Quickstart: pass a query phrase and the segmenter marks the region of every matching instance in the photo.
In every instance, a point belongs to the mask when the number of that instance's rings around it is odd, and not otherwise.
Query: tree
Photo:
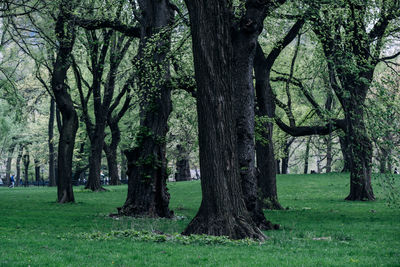
[[[233,107],[237,94],[233,82],[233,67],[239,63],[231,56],[235,54],[232,42],[233,38],[244,38],[239,36],[234,37],[231,31],[232,23],[229,3],[222,1],[186,1],[189,12],[192,29],[193,50],[197,88],[197,103],[199,134],[200,160],[202,193],[202,202],[198,213],[185,230],[183,234],[200,234],[225,235],[235,239],[249,237],[263,240],[264,236],[255,224],[247,210],[240,180],[237,135],[237,128],[232,122],[237,117]],[[243,30],[247,29],[250,36],[256,35],[248,41],[254,42],[260,29],[260,21],[252,22],[250,13],[239,24]],[[260,7],[261,13],[266,10],[264,5],[249,1],[249,10],[257,12],[252,8]],[[248,70],[244,74],[248,79]],[[255,49],[255,43],[252,43],[253,49]],[[249,62],[250,58],[245,58]]]
[[[334,3],[321,7],[320,11],[315,12],[311,19],[313,29],[321,44],[327,63],[331,85],[343,108],[345,117],[345,124],[343,128],[350,155],[350,193],[345,200],[375,200],[371,182],[372,146],[370,138],[367,133],[364,117],[364,105],[374,74],[375,66],[384,59],[380,57],[387,30],[391,21],[400,15],[400,1],[386,1],[365,4],[361,1],[352,0],[341,3]],[[365,20],[374,10],[378,10],[376,14],[376,21],[366,24]]]
[[[76,133],[78,126],[78,117],[72,100],[68,90],[68,86],[65,82],[68,70],[71,65],[71,55],[75,39],[75,26],[72,21],[67,19],[67,14],[72,12],[73,7],[77,1],[61,1],[59,5],[59,12],[55,27],[55,32],[58,42],[58,46],[51,79],[51,88],[54,95],[57,106],[62,116],[62,122],[59,139],[58,152],[57,197],[57,201],[60,203],[74,202],[74,197],[72,185],[72,159]]]

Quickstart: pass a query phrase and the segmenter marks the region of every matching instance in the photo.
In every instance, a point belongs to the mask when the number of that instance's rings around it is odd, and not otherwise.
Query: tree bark
[[[123,206],[118,212],[123,215],[136,216],[165,217],[169,218],[173,216],[173,212],[168,208],[170,196],[167,190],[166,183],[167,179],[166,136],[168,129],[168,118],[172,108],[171,97],[169,61],[167,54],[170,49],[170,43],[172,27],[174,20],[174,13],[172,4],[167,0],[154,1],[142,0],[139,3],[142,15],[141,32],[138,55],[140,64],[138,73],[140,101],[140,130],[136,137],[137,147],[125,152],[128,162],[128,193],[127,198]]]
[[[107,145],[105,142],[104,145],[103,149],[106,155],[108,168],[109,182],[110,185],[118,185],[120,184],[118,171],[117,158],[117,146]]]
[[[199,136],[202,201],[199,211],[182,234],[196,234],[225,235],[234,239],[247,238],[264,239],[264,235],[254,223],[246,208],[243,196],[238,165],[237,134],[234,122],[235,115],[233,107],[235,93],[232,82],[233,65],[232,58],[233,50],[232,46],[230,13],[224,0],[212,1],[186,0],[192,27],[193,50],[197,88],[197,103]]]
[[[48,137],[49,157],[49,186],[56,186],[55,176],[55,172],[54,147],[54,131],[55,111],[55,102],[53,98],[51,98],[50,103],[50,110],[48,128]]]

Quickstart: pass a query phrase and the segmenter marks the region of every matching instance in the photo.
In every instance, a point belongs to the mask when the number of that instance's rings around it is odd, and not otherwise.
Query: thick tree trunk
[[[16,173],[17,171],[16,178],[16,186],[18,186],[20,185],[21,173],[20,167],[22,156],[23,150],[23,146],[20,144],[19,146],[18,153],[16,161]]]
[[[139,4],[142,12],[141,36],[138,54],[140,61],[139,72],[140,98],[140,129],[136,139],[138,144],[136,148],[126,152],[128,163],[128,194],[124,206],[119,210],[120,214],[131,216],[172,217],[174,213],[168,208],[170,196],[166,188],[167,174],[167,166],[165,137],[168,130],[168,118],[172,109],[171,96],[169,62],[167,54],[170,49],[170,40],[174,13],[172,6],[168,0],[153,1],[149,0],[140,0]],[[153,37],[160,34],[157,38]]]
[[[49,156],[49,186],[56,186],[55,176],[55,172],[54,145],[54,131],[55,111],[55,102],[53,98],[51,98],[50,103],[50,111],[48,127],[48,136]]]
[[[198,213],[182,234],[198,234],[225,235],[235,239],[250,237],[251,238],[264,239],[264,235],[254,223],[245,206],[240,180],[237,153],[237,134],[234,122],[235,114],[233,109],[234,95],[232,80],[232,54],[231,23],[225,0],[206,0],[187,0],[186,3],[188,7],[192,28],[193,49],[197,88],[197,102],[199,137],[202,196],[202,202]]]
[[[9,147],[8,152],[6,166],[6,174],[5,181],[7,185],[10,185],[11,170],[12,158],[14,150],[16,145],[14,144],[13,144]]]
[[[346,115],[347,129],[346,140],[349,145],[350,155],[350,193],[346,198],[346,200],[375,200],[371,183],[372,148],[372,144],[368,136],[364,121],[364,116],[363,105],[353,104],[355,105],[348,105],[352,108],[345,111],[345,117]]]

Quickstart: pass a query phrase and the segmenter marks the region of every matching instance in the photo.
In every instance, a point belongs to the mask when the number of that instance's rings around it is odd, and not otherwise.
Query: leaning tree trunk
[[[48,126],[48,137],[49,157],[49,186],[56,186],[55,173],[54,144],[54,131],[55,111],[55,102],[53,98],[51,98],[50,107],[50,112]]]
[[[350,156],[350,193],[346,198],[346,200],[375,200],[371,184],[372,150],[372,145],[371,141],[367,135],[366,127],[364,121],[364,113],[362,104],[355,103],[354,105],[349,105],[348,109],[345,113],[345,117],[347,125],[346,129],[347,129],[346,140],[349,145]]]
[[[232,81],[232,48],[230,17],[224,0],[187,0],[186,3],[188,7],[192,29],[193,49],[197,88],[197,102],[199,137],[202,201],[199,211],[182,234],[196,234],[225,235],[235,239],[250,237],[251,238],[264,239],[264,235],[254,223],[245,206],[240,180],[237,153],[237,134],[233,119],[235,118],[233,107],[234,99],[234,93]]]
[[[17,171],[16,178],[16,186],[18,186],[20,185],[21,173],[21,167],[20,167],[22,156],[23,150],[23,146],[20,144],[19,146],[18,153],[16,161],[16,173]]]
[[[169,61],[167,55],[170,49],[170,43],[174,12],[171,3],[167,0],[154,1],[148,0],[139,1],[142,14],[141,35],[138,54],[140,64],[139,68],[140,120],[140,130],[136,137],[137,147],[125,152],[128,162],[128,195],[123,207],[119,209],[119,214],[131,216],[172,217],[174,213],[168,208],[170,196],[166,188],[167,172],[166,145],[165,141],[168,128],[168,118],[172,109],[171,96]]]

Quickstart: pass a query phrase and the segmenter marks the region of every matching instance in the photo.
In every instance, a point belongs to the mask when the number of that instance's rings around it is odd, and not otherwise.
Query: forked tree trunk
[[[123,207],[119,209],[119,214],[131,216],[172,217],[174,213],[168,208],[170,196],[166,188],[167,174],[166,145],[165,140],[168,129],[168,118],[172,109],[171,96],[169,62],[167,54],[170,49],[170,42],[172,26],[174,19],[174,13],[171,3],[167,0],[154,1],[142,0],[139,3],[142,13],[141,35],[138,54],[140,65],[138,74],[140,89],[140,130],[136,137],[137,147],[126,152],[128,163],[128,195]]]
[[[246,208],[241,187],[237,153],[237,134],[234,122],[235,115],[233,110],[234,94],[232,79],[232,54],[231,23],[226,1],[220,0],[187,0],[186,3],[188,7],[192,29],[193,49],[197,88],[197,102],[202,193],[202,200],[200,208],[194,219],[190,223],[182,234],[194,234],[225,235],[234,239],[247,238],[264,239],[264,235],[254,223]]]

